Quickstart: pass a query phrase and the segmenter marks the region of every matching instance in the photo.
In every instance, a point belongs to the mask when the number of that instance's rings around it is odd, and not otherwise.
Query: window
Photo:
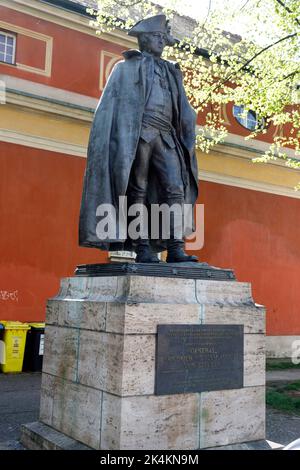
[[[17,36],[1,31],[0,32],[0,62],[4,62],[10,64],[14,64],[15,62],[16,37]]]
[[[252,131],[258,128],[263,128],[265,124],[263,119],[258,120],[256,113],[253,111],[245,111],[243,106],[234,105],[233,108],[233,114],[236,119],[241,125],[247,129]]]

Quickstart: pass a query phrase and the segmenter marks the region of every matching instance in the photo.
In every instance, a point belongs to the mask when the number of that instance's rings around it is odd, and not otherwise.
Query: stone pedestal
[[[123,277],[73,277],[62,280],[60,293],[56,297],[48,301],[40,415],[40,422],[23,427],[23,443],[30,448],[61,448],[65,446],[52,443],[41,435],[50,432],[67,439],[65,448],[88,447],[95,449],[201,449],[265,439],[265,350],[264,339],[265,327],[264,308],[253,303],[250,284],[231,281],[221,281],[163,278],[128,275]],[[244,325],[244,387],[239,389],[158,396],[154,395],[156,335],[158,324],[193,324]]]

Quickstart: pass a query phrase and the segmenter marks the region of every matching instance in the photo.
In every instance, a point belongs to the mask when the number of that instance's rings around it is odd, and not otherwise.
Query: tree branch
[[[212,0],[209,0],[209,5],[207,14],[205,19],[202,25],[202,27],[204,27],[207,21],[210,14],[212,4]]]
[[[294,33],[289,35],[282,38],[274,43],[271,44],[262,49],[238,69],[236,72],[232,73],[222,81],[218,84],[210,91],[214,92],[217,91],[220,87],[231,80],[234,75],[236,75],[243,70],[255,59],[260,55],[272,47],[280,43],[281,42],[297,35],[297,33]],[[202,105],[206,100],[205,100],[200,104]]]
[[[282,0],[274,0],[279,4],[289,13],[293,13],[291,9],[286,5],[285,4]],[[295,20],[300,27],[300,23],[299,19],[295,18]]]
[[[237,73],[242,70],[246,67],[254,60],[260,55],[269,49],[282,42],[293,37],[297,36],[297,33],[293,33],[280,39],[277,41],[267,46],[262,49],[257,53],[242,66],[236,73]]]
[[[288,79],[289,78],[294,77],[292,76],[298,75],[300,74],[300,70],[297,69],[281,79],[281,80],[278,81],[281,82]]]
[[[248,4],[250,0],[246,0],[246,1],[239,10],[241,12],[246,6]]]

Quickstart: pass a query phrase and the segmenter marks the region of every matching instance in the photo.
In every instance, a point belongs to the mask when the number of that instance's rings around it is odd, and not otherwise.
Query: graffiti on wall
[[[11,300],[14,301],[18,302],[18,291],[16,290],[14,291],[0,290],[0,300],[7,301]]]

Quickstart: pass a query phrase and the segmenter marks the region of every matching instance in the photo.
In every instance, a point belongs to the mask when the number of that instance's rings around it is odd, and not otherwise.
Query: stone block
[[[81,442],[95,449],[100,449],[100,431],[102,400],[102,392],[74,382],[43,374],[43,384],[40,417],[40,421],[60,431],[68,436]]]
[[[120,335],[95,332],[82,330],[80,336],[80,348],[78,366],[78,379],[80,383],[102,390],[108,391],[114,393],[120,394],[122,389],[123,359],[124,337]]]
[[[252,386],[265,385],[265,336],[261,334],[245,334],[244,337],[244,386],[247,387]]]
[[[122,389],[120,395],[124,396],[129,395],[149,395],[154,393],[155,375],[155,353],[156,339],[155,335],[126,335],[124,343],[123,368],[123,372]]]
[[[200,448],[206,448],[258,440],[265,438],[265,386],[249,387],[241,389],[206,392],[201,394],[200,420]]]
[[[112,302],[108,303],[107,302],[106,321],[105,330],[110,333],[125,334],[125,312],[127,308],[127,304],[119,302]],[[138,305],[140,304],[135,304]]]
[[[192,394],[161,396],[151,396],[129,397],[122,398],[103,393],[103,402],[101,436],[101,449],[117,449],[126,450],[137,449],[142,450],[151,449],[186,450],[198,448],[199,428],[198,412],[199,408],[199,394]]]
[[[251,289],[251,284],[247,283],[220,281],[216,281],[196,280],[196,298],[198,303],[203,304],[229,305],[252,304],[254,303],[252,298]]]
[[[240,324],[244,325],[244,334],[265,333],[265,311],[264,307],[256,307],[253,303],[253,305],[224,305],[204,304],[201,310],[201,315],[203,324]]]
[[[55,389],[55,385],[56,377],[43,372],[42,377],[41,387],[40,410],[39,419],[44,423],[51,426],[52,422],[53,412],[53,404]]]
[[[81,331],[80,340],[80,349],[78,367],[78,379],[80,383],[121,396],[154,394],[155,359],[155,335],[124,335],[105,333],[100,333],[88,331]]]
[[[79,442],[52,428],[40,422],[36,422],[27,424],[21,426],[21,441],[25,448],[33,450],[81,450],[93,450],[89,447],[84,445]]]
[[[73,300],[49,300],[47,304],[47,316],[46,318],[47,324],[76,328],[85,329],[96,331],[105,331],[106,306],[106,302],[88,301],[72,299]]]
[[[54,397],[52,426],[67,435],[95,449],[100,449],[100,430],[101,416],[102,392],[82,385],[63,381],[57,384]]]
[[[43,371],[49,374],[71,380],[76,381],[77,379],[78,344],[80,331],[76,329],[57,326],[47,325],[45,332],[45,344],[43,364]]]
[[[48,299],[46,306],[46,324],[49,325],[58,325],[58,321],[59,315],[60,305],[62,301],[58,301],[50,299]]]
[[[120,299],[125,298],[129,279],[127,278],[113,276],[107,277],[79,277],[62,278],[61,283],[60,290],[57,296],[54,297],[53,300],[67,300],[74,299],[79,300],[104,301],[112,301],[115,299]]]
[[[116,301],[129,302],[139,302],[186,303],[197,303],[195,295],[195,280],[189,279],[159,278],[154,277],[134,276],[126,277],[116,277],[112,276],[106,277],[75,277],[62,279],[59,294],[51,300],[70,300],[72,299],[81,300],[108,302]]]
[[[110,332],[128,334],[156,334],[158,324],[199,324],[199,306],[196,304],[176,304],[164,303],[160,304],[154,303],[107,303],[106,331]]]
[[[134,302],[136,303],[147,302],[163,303],[182,304],[197,303],[195,295],[195,280],[189,279],[159,278],[157,277],[131,276],[129,289],[127,295],[127,302]]]

